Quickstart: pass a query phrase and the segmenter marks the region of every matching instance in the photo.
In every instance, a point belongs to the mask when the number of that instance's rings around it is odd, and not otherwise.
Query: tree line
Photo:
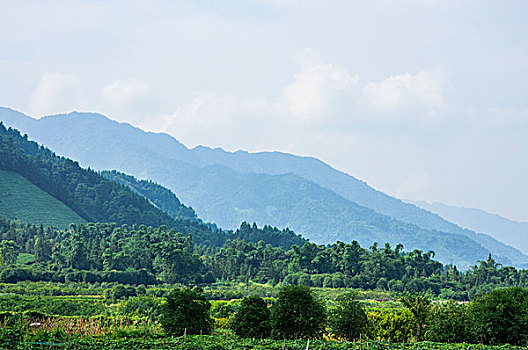
[[[156,228],[143,225],[122,225],[99,223],[72,225],[67,229],[61,229],[24,224],[0,218],[0,281],[13,282],[20,280],[46,281],[115,282],[127,284],[180,283],[189,284],[212,283],[216,281],[235,282],[252,282],[338,288],[343,287],[400,292],[428,292],[433,295],[456,300],[469,300],[473,295],[499,287],[528,287],[528,271],[500,265],[490,256],[486,261],[479,261],[467,271],[459,271],[455,266],[442,264],[434,259],[434,252],[404,251],[401,244],[393,248],[389,244],[379,247],[376,243],[368,248],[363,248],[356,242],[349,243],[337,242],[331,245],[318,245],[307,241],[301,246],[294,244],[287,248],[272,245],[263,241],[247,242],[234,234],[220,247],[195,242],[192,234],[183,234],[164,225]],[[273,230],[280,241],[281,232],[287,239],[292,237],[290,231],[267,228],[262,229],[244,222],[236,232],[240,236],[260,237]],[[35,263],[29,268],[16,262],[19,253],[30,254],[35,257]]]
[[[447,343],[479,343],[496,345],[504,343],[523,346],[528,344],[528,290],[518,287],[499,289],[480,295],[467,304],[451,302],[440,304],[433,304],[429,295],[422,293],[408,293],[400,294],[399,299],[403,306],[400,310],[409,317],[401,317],[402,313],[391,315],[400,328],[400,332],[406,333],[403,339],[390,329],[393,325],[386,323],[380,326],[379,316],[367,315],[368,311],[352,292],[343,293],[329,308],[323,301],[317,299],[308,286],[283,286],[271,307],[261,298],[254,295],[245,297],[229,322],[229,326],[237,336],[248,338],[303,339],[320,338],[325,334],[349,341],[360,340],[362,336],[371,339],[397,342],[420,341],[424,340]],[[162,312],[160,320],[166,333],[170,335],[209,333],[213,328],[213,321],[210,315],[211,304],[205,297],[200,289],[174,289],[166,298],[166,303],[162,305]]]

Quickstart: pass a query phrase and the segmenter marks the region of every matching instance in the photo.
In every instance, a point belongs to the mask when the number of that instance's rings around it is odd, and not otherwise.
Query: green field
[[[373,341],[365,342],[361,344],[328,340],[289,340],[285,341],[264,339],[242,339],[234,337],[216,336],[203,336],[178,337],[161,339],[151,338],[136,339],[124,337],[120,338],[96,338],[81,340],[67,340],[52,338],[41,341],[37,339],[29,339],[13,344],[5,341],[6,346],[15,349],[72,349],[79,350],[86,349],[94,350],[103,349],[126,350],[130,349],[191,350],[233,350],[237,349],[258,350],[303,350],[307,349],[316,350],[419,350],[510,350],[521,350],[525,347],[508,345],[500,346],[489,346],[477,344],[449,344],[425,342],[406,344],[393,344],[386,342]]]
[[[18,220],[38,225],[42,223],[44,227],[53,226],[65,228],[71,223],[83,223],[86,221],[82,218],[70,208],[17,173],[0,170],[0,216]]]

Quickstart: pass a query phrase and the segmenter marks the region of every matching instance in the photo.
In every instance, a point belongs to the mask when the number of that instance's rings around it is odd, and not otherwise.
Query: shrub
[[[122,313],[127,314],[132,314],[140,316],[145,316],[152,320],[158,319],[161,313],[161,304],[159,299],[155,297],[151,296],[146,296],[142,296],[132,297],[127,300],[123,307]]]
[[[412,335],[412,329],[413,323],[412,314],[406,309],[376,309],[368,311],[369,328],[369,332],[372,338],[379,339],[388,340],[392,342],[403,342],[409,339]]]
[[[163,328],[167,334],[179,336],[183,334],[186,328],[188,334],[198,334],[202,332],[207,335],[212,329],[213,325],[213,321],[209,315],[211,304],[205,297],[202,292],[201,288],[190,289],[189,287],[182,289],[173,289],[166,298],[166,302],[163,306],[163,311],[161,317],[161,321]]]
[[[277,301],[273,306],[271,312],[273,335],[278,338],[294,339],[302,337],[320,337],[325,329],[326,311],[323,303],[315,299],[315,298],[309,287],[303,286],[286,286],[280,289]]]
[[[268,337],[271,331],[270,312],[265,301],[261,298],[257,296],[249,296],[242,300],[241,305],[232,322],[231,323],[231,328],[237,336],[249,338],[251,337],[260,338],[264,338]]]
[[[428,327],[424,337],[428,340],[436,342],[459,343],[470,341],[468,335],[469,331],[468,326],[469,323],[467,310],[465,305],[457,303],[453,301],[450,301],[439,306],[437,305],[432,307],[429,317]]]
[[[401,295],[399,299],[402,304],[406,308],[412,313],[413,317],[413,328],[415,337],[417,341],[421,341],[423,337],[425,331],[429,320],[429,315],[431,308],[431,297],[423,293],[409,294],[411,293],[406,293]]]

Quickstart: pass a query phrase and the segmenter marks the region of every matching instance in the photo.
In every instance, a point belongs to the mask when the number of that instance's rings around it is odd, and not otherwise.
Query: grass
[[[0,170],[0,216],[4,216],[11,219],[17,219],[21,221],[39,225],[42,223],[45,227],[52,226],[63,228],[68,227],[70,223],[85,223],[86,221],[66,205],[38,187],[22,176],[18,173]]]
[[[36,261],[35,254],[21,253],[17,255],[16,264],[30,264],[35,262]]]

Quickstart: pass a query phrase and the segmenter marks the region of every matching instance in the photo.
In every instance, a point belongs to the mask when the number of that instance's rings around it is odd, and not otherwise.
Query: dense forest
[[[395,292],[427,292],[447,298],[467,300],[477,293],[507,286],[528,287],[528,271],[501,266],[490,256],[487,261],[481,261],[465,272],[458,271],[456,266],[444,265],[434,259],[434,252],[423,252],[419,250],[404,252],[401,244],[393,248],[387,243],[381,248],[376,244],[364,249],[355,241],[349,244],[341,242],[326,246],[305,242],[301,247],[295,244],[288,248],[273,246],[262,241],[248,242],[238,238],[229,239],[220,247],[193,243],[193,235],[180,233],[165,226],[154,228],[143,225],[121,225],[99,223],[72,225],[66,230],[25,225],[2,219],[0,225],[2,267],[0,282],[16,282],[22,280],[74,281],[79,282],[118,282],[128,284],[179,283],[190,284],[228,281],[293,284],[322,287],[346,287],[383,290]],[[16,263],[19,253],[34,255],[34,261],[30,268]],[[264,230],[245,223],[237,232],[254,232],[264,236]],[[292,236],[287,232],[276,230],[277,235]]]
[[[165,213],[154,207],[143,197],[136,195],[130,190],[111,181],[105,179],[92,170],[82,169],[77,162],[56,155],[48,149],[28,140],[26,135],[21,136],[18,131],[6,128],[0,123],[0,169],[17,172],[45,191],[49,193],[71,208],[87,221],[109,221],[121,224],[130,224],[140,222],[150,225],[158,226],[171,221]]]

